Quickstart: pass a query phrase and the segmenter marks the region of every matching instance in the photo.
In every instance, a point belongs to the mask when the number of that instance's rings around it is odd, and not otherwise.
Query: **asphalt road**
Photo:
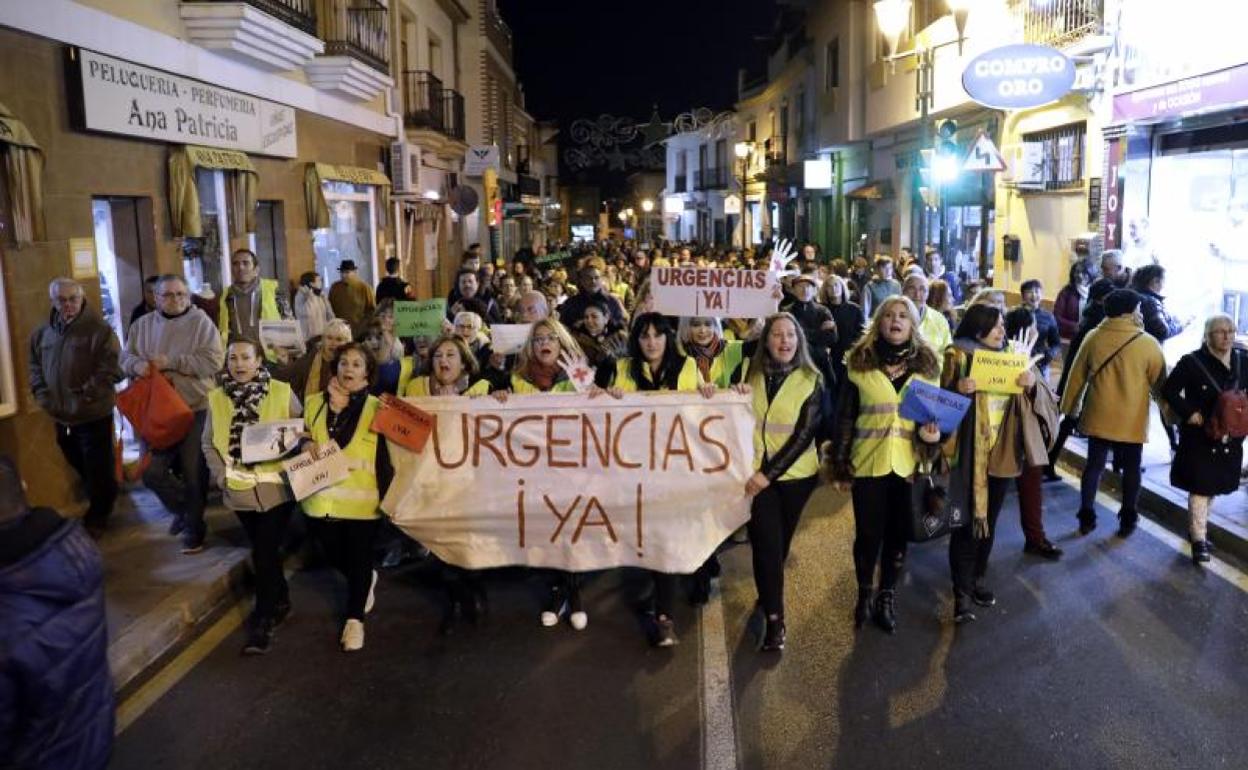
[[[294,615],[265,658],[240,658],[241,630],[230,635],[119,736],[113,768],[543,768],[1046,768],[1248,768],[1248,595],[1248,577],[1223,564],[1219,574],[1194,568],[1172,538],[1147,525],[1125,542],[1114,535],[1112,512],[1101,510],[1101,528],[1085,538],[1075,534],[1076,491],[1062,484],[1045,486],[1048,535],[1068,552],[1058,564],[1025,555],[1013,496],[1003,514],[988,579],[999,601],[968,626],[954,627],[944,542],[912,548],[899,598],[899,632],[891,638],[871,626],[855,633],[849,618],[855,591],[850,554],[853,526],[847,498],[826,489],[815,494],[798,535],[787,575],[789,646],[781,657],[755,653],[749,620],[754,600],[747,545],[727,552],[716,605],[701,613],[685,608],[677,620],[682,644],[668,651],[646,647],[634,606],[647,586],[639,573],[624,571],[594,576],[586,589],[591,621],[586,631],[538,626],[539,580],[514,570],[488,576],[492,610],[486,623],[445,638],[437,634],[440,595],[421,566],[383,576],[363,652],[347,656],[336,649],[341,585],[327,570],[300,573],[293,584]]]

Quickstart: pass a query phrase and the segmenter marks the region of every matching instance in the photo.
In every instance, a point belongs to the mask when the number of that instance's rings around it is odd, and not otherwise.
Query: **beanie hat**
[[[1134,312],[1141,302],[1141,296],[1132,289],[1115,289],[1106,298],[1104,304],[1107,317],[1116,317]]]

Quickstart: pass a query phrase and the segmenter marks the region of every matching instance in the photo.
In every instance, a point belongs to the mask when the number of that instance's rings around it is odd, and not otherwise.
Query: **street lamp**
[[[888,54],[891,62],[897,55],[897,47],[902,33],[909,23],[911,12],[912,0],[877,0],[873,6],[878,28],[885,37],[889,46]]]
[[[743,258],[747,242],[745,214],[746,210],[746,196],[747,176],[750,156],[753,152],[753,142],[747,141],[742,141],[735,144],[734,153],[741,162],[741,182],[740,186],[741,208],[740,216],[741,228],[741,247]]]
[[[655,203],[651,198],[642,199],[641,206],[645,215],[642,222],[642,228],[644,236],[643,241],[649,241],[649,228],[650,216],[655,207]]]

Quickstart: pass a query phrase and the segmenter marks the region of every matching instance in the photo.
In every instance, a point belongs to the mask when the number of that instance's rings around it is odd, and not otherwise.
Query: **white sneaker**
[[[543,611],[540,616],[540,622],[543,627],[552,627],[558,624],[559,620],[558,614],[552,611]]]
[[[575,630],[579,631],[584,630],[587,626],[588,620],[587,613],[583,611],[574,611],[569,616],[569,623]]]
[[[373,610],[375,602],[375,590],[378,580],[378,572],[373,569],[372,574],[370,588],[365,604],[364,611],[367,614]]]
[[[341,638],[341,644],[344,652],[351,652],[361,650],[364,645],[364,626],[361,621],[354,619],[349,619],[344,626]]]

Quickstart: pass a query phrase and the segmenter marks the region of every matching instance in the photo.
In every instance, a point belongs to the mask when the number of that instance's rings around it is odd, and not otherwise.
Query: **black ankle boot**
[[[765,618],[765,628],[763,640],[760,649],[761,652],[774,652],[783,650],[786,642],[786,630],[783,618],[779,617],[771,618]]]
[[[973,599],[969,594],[958,592],[955,594],[954,617],[954,623],[960,625],[977,620],[973,610]]]
[[[894,634],[897,626],[894,607],[895,591],[891,589],[882,589],[876,596],[872,608],[872,614],[876,625],[889,634]]]
[[[856,629],[861,628],[864,624],[871,616],[871,607],[874,590],[872,586],[860,586],[858,590],[858,598],[854,610],[854,624]]]
[[[1201,540],[1199,541],[1192,541],[1191,546],[1191,556],[1194,563],[1198,565],[1211,561],[1210,546],[1207,540]]]

